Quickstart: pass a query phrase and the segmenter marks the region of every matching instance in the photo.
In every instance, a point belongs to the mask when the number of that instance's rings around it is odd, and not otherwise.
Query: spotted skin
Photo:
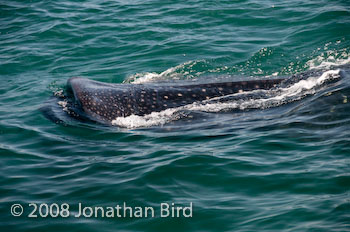
[[[170,108],[182,106],[196,102],[240,92],[258,89],[269,89],[279,84],[284,79],[277,79],[259,80],[235,82],[197,84],[184,84],[180,85],[176,84],[168,86],[152,84],[109,84],[78,77],[74,77],[69,79],[67,84],[68,88],[68,92],[72,93],[74,106],[70,109],[76,115],[82,115],[94,121],[110,124],[112,120],[118,117],[124,117],[132,115],[145,115],[154,112],[158,112]]]
[[[136,84],[110,84],[77,77],[70,78],[67,83],[67,95],[58,96],[50,98],[40,109],[44,116],[52,121],[65,124],[69,123],[71,119],[76,119],[84,122],[88,121],[101,123],[106,125],[110,125],[112,121],[118,117],[125,117],[133,114],[142,116],[154,112],[158,112],[170,108],[178,107],[193,103],[211,99],[216,97],[225,96],[235,93],[260,89],[270,89],[278,85],[277,88],[283,88],[310,77],[319,77],[329,70],[340,70],[339,75],[341,78],[350,77],[350,64],[346,64],[328,67],[325,69],[314,69],[277,79],[259,80],[234,82],[214,83],[197,84],[179,83],[170,83],[166,85],[158,83]],[[231,98],[219,99],[219,101],[226,100]],[[238,98],[243,96],[234,96]]]

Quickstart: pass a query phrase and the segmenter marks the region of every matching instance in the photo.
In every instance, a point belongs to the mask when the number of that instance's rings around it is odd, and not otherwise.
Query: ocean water
[[[161,1],[157,0],[133,1],[52,1],[34,0],[30,1],[2,0],[0,6],[0,231],[295,231],[350,231],[350,2],[344,0],[290,1],[248,0],[226,1]],[[274,78],[280,76],[284,78],[318,69],[320,73],[305,80],[296,80],[290,85],[267,93],[263,99],[240,96],[211,104],[192,105],[180,110],[170,110],[142,117],[134,116],[116,119],[113,126],[104,126],[81,122],[56,124],[46,119],[39,110],[51,96],[64,91],[67,79],[75,75],[110,83],[135,83],[189,81],[193,82]],[[173,216],[166,214],[166,207],[188,207]],[[154,216],[135,214],[137,209],[154,208]],[[105,212],[118,205],[122,207],[119,217]],[[123,215],[124,205],[132,208],[132,215]],[[79,216],[79,202],[85,209],[85,215]],[[103,208],[95,214],[95,207]]]

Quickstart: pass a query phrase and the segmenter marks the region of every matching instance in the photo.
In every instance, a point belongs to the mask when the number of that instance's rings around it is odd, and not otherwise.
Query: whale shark
[[[111,124],[112,120],[118,117],[126,117],[132,115],[142,116],[154,112],[159,112],[166,109],[178,107],[213,98],[241,92],[250,91],[258,89],[269,89],[274,87],[281,83],[283,79],[271,79],[244,81],[211,83],[191,84],[185,84],[173,83],[169,85],[151,83],[147,84],[114,84],[101,82],[80,77],[73,77],[67,80],[67,96],[63,97],[65,101],[57,101],[70,116],[78,120],[93,121],[105,124]],[[57,122],[58,118],[47,107],[42,109],[45,116],[53,121]]]
[[[119,84],[107,83],[80,77],[73,77],[68,79],[66,87],[66,95],[55,97],[50,102],[40,109],[47,118],[57,123],[62,122],[61,118],[62,110],[70,117],[77,120],[95,122],[107,125],[112,125],[112,121],[119,117],[127,117],[133,115],[142,116],[168,109],[184,106],[198,102],[206,101],[220,97],[233,95],[258,90],[264,90],[275,89],[281,86],[296,82],[312,76],[320,76],[325,70],[311,70],[292,75],[288,77],[238,81],[209,83],[183,82],[156,83],[130,84],[123,83]]]

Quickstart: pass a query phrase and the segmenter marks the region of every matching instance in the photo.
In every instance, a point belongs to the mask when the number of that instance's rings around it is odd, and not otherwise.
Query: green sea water
[[[335,71],[338,66],[350,64],[350,3],[346,0],[316,0],[277,1],[263,0],[209,1],[205,0],[175,1],[146,0],[142,1],[113,1],[91,0],[85,1],[1,0],[0,8],[0,231],[271,231],[350,231],[350,71],[338,81],[309,89],[308,94],[293,96],[294,91],[309,87],[310,82],[301,82],[277,96],[271,105],[257,105],[248,100],[240,102],[238,107],[217,104],[212,108],[191,112],[187,117],[175,118],[159,115],[149,118],[125,118],[120,125],[107,127],[83,122],[56,124],[46,119],[39,110],[52,95],[64,90],[68,77],[79,76],[110,83],[145,83],[155,81],[241,80],[247,78],[263,79],[279,76],[285,77],[318,68]],[[154,207],[155,217],[90,215],[79,217],[79,203],[87,207],[108,207],[123,206],[124,202],[129,207]],[[161,204],[173,205],[180,207],[192,207],[192,215],[161,217]]]

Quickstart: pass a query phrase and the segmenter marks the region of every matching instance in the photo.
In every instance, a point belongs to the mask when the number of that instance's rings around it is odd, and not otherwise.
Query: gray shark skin
[[[132,115],[137,115],[141,116],[149,114],[153,112],[159,112],[171,108],[179,107],[198,102],[242,92],[256,90],[266,90],[283,86],[287,86],[303,79],[313,76],[320,76],[326,70],[311,70],[283,78],[232,82],[206,83],[190,83],[186,82],[170,83],[122,84],[110,84],[79,77],[72,77],[67,82],[67,96],[51,100],[51,103],[40,109],[47,118],[57,123],[62,122],[62,107],[58,106],[57,102],[65,100],[64,112],[71,118],[77,119],[80,121],[87,121],[101,123],[107,125],[111,125],[112,121],[119,117],[126,117]]]

